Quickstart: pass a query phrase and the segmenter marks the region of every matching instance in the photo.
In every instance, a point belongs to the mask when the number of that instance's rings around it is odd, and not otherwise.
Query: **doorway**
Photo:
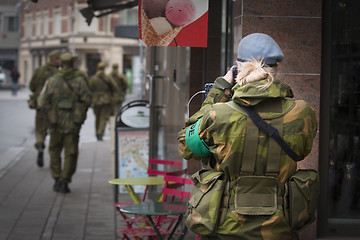
[[[89,78],[94,75],[96,74],[97,70],[97,65],[100,61],[101,63],[101,58],[100,54],[96,53],[90,53],[86,54],[86,64],[87,74]]]
[[[360,119],[360,23],[357,19],[360,13],[360,1],[344,1],[333,0],[324,2],[323,48],[321,91],[321,103],[320,124],[321,128],[320,147],[320,168],[322,179],[322,192],[320,201],[318,222],[319,230],[319,235],[346,236],[359,236],[360,231],[360,130],[359,117]]]

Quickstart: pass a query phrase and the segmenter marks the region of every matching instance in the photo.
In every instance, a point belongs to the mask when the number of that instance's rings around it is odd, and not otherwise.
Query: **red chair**
[[[150,176],[165,176],[168,172],[172,171],[176,171],[180,170],[182,165],[182,161],[166,160],[151,158],[150,157],[147,173]],[[147,218],[143,216],[135,216],[129,217],[120,211],[120,207],[121,208],[128,205],[134,204],[134,202],[123,202],[121,203],[114,203],[114,205],[117,209],[122,217],[124,222],[125,222],[127,228],[130,229],[134,227],[138,227],[141,225],[145,225],[143,224],[149,225]],[[148,186],[146,186],[142,200],[143,203],[146,199],[146,198],[148,191]],[[123,238],[121,239],[125,239],[129,240],[129,237],[127,236],[123,232]],[[161,200],[161,196],[159,196],[157,200]],[[135,237],[135,239],[139,239],[137,238]]]
[[[181,202],[186,201],[190,198],[191,192],[191,187],[193,184],[192,180],[186,176],[186,169],[178,171],[166,173],[165,178],[164,176],[165,183],[164,187],[161,192],[163,196],[162,200],[169,202]],[[127,236],[131,236],[136,239],[141,239],[145,238],[152,239],[157,239],[155,230],[151,226],[142,227],[136,228],[135,227],[118,230],[117,231],[122,233]],[[170,234],[173,225],[176,221],[179,216],[169,217],[171,216],[160,216],[155,220],[161,234],[161,235],[165,236]]]
[[[182,165],[182,161],[165,160],[159,159],[150,158],[149,161],[149,165],[148,170],[147,172],[149,176],[166,176],[166,174],[173,172],[179,171],[181,169]],[[148,186],[146,186],[145,192],[143,197],[143,201],[145,201],[146,196],[148,188]],[[156,199],[160,201],[161,199],[162,198],[158,199]],[[164,169],[159,169],[162,168]]]

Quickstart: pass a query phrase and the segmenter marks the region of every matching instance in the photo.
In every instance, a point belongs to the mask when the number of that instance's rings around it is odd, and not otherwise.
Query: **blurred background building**
[[[139,60],[138,36],[115,37],[115,28],[118,26],[131,26],[133,27],[137,25],[137,8],[125,10],[121,15],[117,12],[105,15],[104,17],[92,19],[90,26],[80,12],[80,10],[88,6],[85,0],[48,0],[35,3],[28,1],[23,1],[18,18],[20,22],[20,39],[18,59],[19,70],[22,74],[21,83],[27,85],[30,80],[34,70],[38,67],[46,63],[49,52],[56,49],[63,51],[69,51],[78,56],[80,63],[80,68],[87,73],[89,77],[96,73],[97,62],[104,61],[109,72],[113,63],[119,63],[119,71],[126,73],[132,81],[133,70],[132,68]]]
[[[11,80],[9,74],[13,66],[17,66],[18,62],[18,50],[20,41],[19,38],[20,37],[19,30],[19,15],[21,7],[21,2],[14,0],[2,0],[0,3],[0,76],[0,87],[10,85]]]

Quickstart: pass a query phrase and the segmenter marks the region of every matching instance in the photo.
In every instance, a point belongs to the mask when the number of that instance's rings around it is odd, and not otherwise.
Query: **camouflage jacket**
[[[112,71],[109,75],[109,77],[117,86],[118,91],[114,100],[117,102],[121,102],[123,101],[126,94],[126,91],[128,87],[128,83],[125,76],[122,74],[120,74],[116,71]]]
[[[93,98],[93,102],[92,100],[93,105],[101,105],[112,104],[113,100],[113,96],[118,92],[118,88],[114,82],[101,71],[98,71],[95,75],[90,78],[89,83],[89,87],[92,92]]]
[[[57,65],[51,62],[49,62],[42,66],[36,69],[30,81],[29,88],[34,94],[36,98],[40,93],[47,79],[52,76],[59,71]]]
[[[238,178],[240,174],[243,155],[248,149],[244,149],[246,126],[247,114],[239,109],[238,105],[255,106],[261,117],[270,121],[278,116],[283,114],[283,133],[282,137],[295,153],[303,159],[310,153],[317,130],[317,119],[314,111],[306,102],[301,100],[293,101],[289,99],[293,97],[293,92],[289,86],[276,79],[272,85],[266,90],[260,90],[258,86],[266,81],[249,83],[241,87],[237,85],[233,88],[233,94],[232,99],[224,93],[224,89],[230,89],[231,85],[222,78],[218,78],[199,111],[189,118],[184,127],[178,134],[179,152],[184,159],[197,159],[202,161],[204,167],[211,171],[223,172],[226,181],[232,181]],[[218,226],[217,233],[221,234],[237,236],[243,239],[292,239],[290,229],[285,219],[282,209],[278,209],[275,214],[269,217],[259,216],[246,216],[238,214],[234,209],[234,205],[230,204],[225,220]],[[192,153],[185,140],[185,134],[187,129],[199,120],[201,118],[198,132],[201,139],[208,145],[211,155],[202,158]],[[269,148],[269,137],[259,132],[254,175],[265,175]],[[297,169],[297,163],[282,151],[280,159],[278,181],[284,184]],[[280,110],[275,112],[266,108],[267,104],[274,100],[281,101]],[[231,190],[231,198],[234,198],[234,190]]]
[[[74,69],[64,68],[50,78],[48,80],[38,98],[39,108],[48,109],[47,113],[49,122],[51,128],[63,133],[78,133],[82,124],[86,117],[86,112],[91,103],[92,96],[84,78],[77,76]]]

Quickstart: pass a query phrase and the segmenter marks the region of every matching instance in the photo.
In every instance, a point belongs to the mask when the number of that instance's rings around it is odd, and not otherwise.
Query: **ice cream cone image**
[[[141,37],[147,46],[168,46],[173,40],[181,30],[183,26],[174,27],[167,21],[165,17],[160,17],[149,19],[145,12],[143,8],[141,8]]]

